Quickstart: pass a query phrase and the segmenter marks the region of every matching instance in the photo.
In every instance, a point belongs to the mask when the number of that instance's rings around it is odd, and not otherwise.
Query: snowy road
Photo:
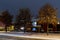
[[[52,34],[52,33],[48,35],[45,33],[27,33],[15,32],[11,32],[9,33],[0,33],[0,39],[8,39],[13,40],[11,39],[18,40],[60,40],[60,34]]]

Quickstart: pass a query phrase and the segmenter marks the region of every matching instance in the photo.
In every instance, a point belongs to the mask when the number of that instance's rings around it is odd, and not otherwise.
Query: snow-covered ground
[[[20,38],[18,37],[23,38],[27,38],[34,39],[38,39],[51,40],[60,40],[60,34],[56,33],[57,34],[53,33],[49,33],[49,35],[48,35],[45,33],[29,33],[25,32],[27,33],[21,32],[9,32],[7,33],[3,32],[1,33],[0,31],[0,35],[7,36],[17,37]]]

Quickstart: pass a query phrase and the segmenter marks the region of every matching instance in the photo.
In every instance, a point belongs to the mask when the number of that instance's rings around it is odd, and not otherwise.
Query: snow
[[[38,39],[42,39],[55,40],[60,40],[60,34],[49,33],[49,35],[48,35],[45,33],[26,33],[20,32],[22,33],[18,32],[13,33],[15,32],[11,33],[10,32],[8,33],[0,33],[0,35],[8,36],[17,37],[29,38]]]

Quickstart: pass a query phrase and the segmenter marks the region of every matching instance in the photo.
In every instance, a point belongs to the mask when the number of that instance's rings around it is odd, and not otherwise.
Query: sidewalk
[[[9,32],[5,33],[7,32],[4,32],[0,33],[0,35],[7,36],[18,37],[27,38],[40,39],[49,39],[53,40],[51,39],[56,40],[60,40],[60,34],[49,33],[49,35],[48,35],[45,33],[29,33],[25,32],[27,33],[19,32]]]
[[[4,31],[0,31],[0,33],[2,32],[6,32]],[[11,31],[6,31],[9,32]]]

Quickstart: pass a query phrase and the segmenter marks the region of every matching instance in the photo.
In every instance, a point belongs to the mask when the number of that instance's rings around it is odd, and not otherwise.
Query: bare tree
[[[5,25],[5,30],[7,33],[7,28],[10,24],[11,26],[13,16],[11,15],[10,14],[8,11],[3,11],[2,14],[2,21]]]
[[[28,27],[31,27],[31,14],[30,14],[30,10],[28,8],[24,8],[19,10],[19,13],[16,18],[17,27],[16,27],[19,30],[22,25],[24,27],[24,32],[25,32],[26,28],[28,26]],[[29,25],[29,26],[28,25]]]

